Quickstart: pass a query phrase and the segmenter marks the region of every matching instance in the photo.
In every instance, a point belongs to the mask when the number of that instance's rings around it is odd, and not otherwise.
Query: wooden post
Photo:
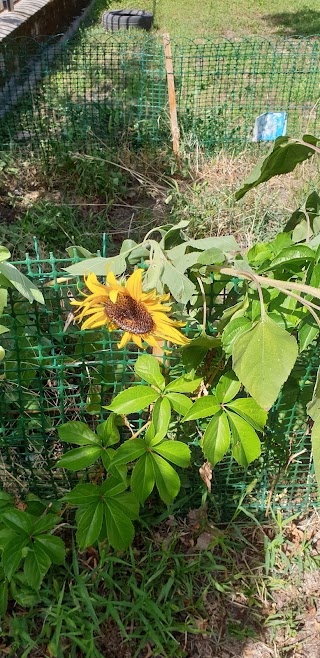
[[[172,58],[170,36],[167,32],[163,37],[165,58],[165,62],[167,78],[168,94],[169,100],[170,120],[173,144],[173,151],[177,157],[179,154],[179,131],[177,115],[176,100],[173,65]]]

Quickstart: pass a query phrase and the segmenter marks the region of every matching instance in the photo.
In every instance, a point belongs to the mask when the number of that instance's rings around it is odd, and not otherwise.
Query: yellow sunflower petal
[[[94,273],[90,273],[86,278],[84,275],[84,280],[87,287],[93,294],[99,294],[101,295],[103,293],[107,295],[108,291],[106,287],[106,286],[99,282],[95,274]]]
[[[141,336],[133,334],[131,336],[134,343],[140,348],[142,348],[142,341]]]
[[[142,337],[146,343],[152,347],[154,347],[158,348],[159,346],[159,344],[156,339],[152,334],[144,334]]]
[[[134,300],[139,301],[141,300],[142,292],[142,275],[143,271],[140,267],[133,272],[133,273],[128,279],[126,283],[126,289],[129,294]]]
[[[91,329],[103,326],[107,324],[106,319],[105,312],[101,312],[94,315],[93,315],[86,319],[84,323],[82,324],[81,329],[83,330],[87,329]]]
[[[109,297],[111,301],[115,304],[116,303],[119,292],[118,290],[112,289],[111,291],[110,289]]]
[[[127,344],[131,338],[132,337],[130,333],[129,332],[125,332],[123,335],[121,340],[119,344],[118,342],[118,346],[117,344],[118,349],[123,349]]]
[[[191,341],[179,331],[171,326],[167,326],[165,330],[157,329],[155,331],[155,335],[160,338],[163,338],[172,342],[178,345],[186,345]]]
[[[108,286],[113,289],[117,290],[120,292],[125,292],[125,287],[118,283],[118,282],[113,272],[111,271],[110,270],[107,274],[107,278],[106,276]]]

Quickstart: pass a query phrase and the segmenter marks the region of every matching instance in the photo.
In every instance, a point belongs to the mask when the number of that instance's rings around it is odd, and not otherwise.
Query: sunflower
[[[83,293],[84,299],[80,301],[74,300],[70,303],[78,308],[75,311],[76,319],[82,322],[82,329],[93,329],[106,326],[109,331],[120,330],[124,331],[122,338],[117,348],[122,349],[131,339],[138,347],[142,348],[142,341],[153,347],[160,347],[159,341],[167,340],[179,345],[186,345],[189,341],[177,328],[185,324],[168,317],[172,306],[164,304],[170,299],[170,294],[158,295],[156,291],[142,292],[142,269],[138,267],[122,286],[117,280],[113,272],[108,272],[106,285],[99,282],[95,274],[91,273],[84,277],[85,284],[91,294],[87,295]]]

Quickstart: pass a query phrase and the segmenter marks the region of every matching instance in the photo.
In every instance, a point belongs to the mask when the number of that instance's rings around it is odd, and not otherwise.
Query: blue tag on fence
[[[253,141],[257,142],[260,141],[274,141],[277,137],[286,135],[287,121],[287,112],[266,112],[256,118],[253,133]]]

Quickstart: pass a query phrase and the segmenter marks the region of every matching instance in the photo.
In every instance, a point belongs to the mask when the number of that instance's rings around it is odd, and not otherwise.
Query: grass
[[[291,36],[299,34],[304,36],[320,33],[320,0],[297,0],[291,5],[285,0],[239,0],[235,8],[233,0],[204,0],[200,3],[196,0],[145,0],[139,7],[153,12],[155,16],[155,28],[161,32],[168,32],[175,37],[223,36],[231,38],[250,35],[271,36]],[[136,8],[137,4],[131,0],[112,0],[107,8]],[[98,3],[95,10],[96,14],[106,9],[105,0]]]
[[[311,655],[316,655],[318,637],[315,623],[311,625],[320,588],[319,557],[316,549],[318,516],[284,521],[280,516],[266,526],[249,527],[233,525],[221,530],[211,525],[203,511],[193,510],[183,523],[172,517],[152,531],[141,532],[131,550],[121,554],[111,554],[106,547],[100,558],[95,548],[78,555],[70,544],[66,573],[56,566],[48,575],[37,600],[26,602],[21,595],[3,623],[0,633],[0,647],[2,656],[26,658],[143,658],[176,656],[180,658],[228,658],[266,655],[278,658],[297,655],[289,651],[309,649]]]

